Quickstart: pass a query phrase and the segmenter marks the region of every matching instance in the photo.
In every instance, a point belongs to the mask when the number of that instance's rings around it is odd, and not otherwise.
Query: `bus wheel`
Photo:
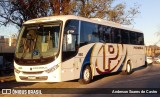
[[[143,67],[147,67],[148,65],[146,60],[145,63]]]
[[[82,84],[87,84],[91,82],[92,78],[92,73],[91,69],[89,65],[87,65],[84,70],[83,72],[83,76],[82,79],[81,79],[78,81]]]
[[[126,70],[126,74],[131,74],[132,70],[131,64],[129,63],[127,63]]]

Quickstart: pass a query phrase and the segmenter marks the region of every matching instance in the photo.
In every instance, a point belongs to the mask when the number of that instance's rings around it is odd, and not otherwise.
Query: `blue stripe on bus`
[[[80,78],[83,78],[83,70],[85,69],[86,65],[90,64],[91,52],[92,54],[93,45],[88,52],[85,57],[82,65],[80,74]]]

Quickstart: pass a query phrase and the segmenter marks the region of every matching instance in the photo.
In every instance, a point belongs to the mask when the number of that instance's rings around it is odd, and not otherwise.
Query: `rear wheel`
[[[81,79],[78,81],[82,84],[87,84],[91,82],[92,80],[92,73],[91,69],[89,65],[87,65],[84,70],[83,73],[83,75],[82,79]]]
[[[143,67],[147,67],[148,65],[148,64],[145,60],[145,63]]]
[[[126,72],[127,74],[131,74],[132,70],[131,64],[128,62],[126,68]]]

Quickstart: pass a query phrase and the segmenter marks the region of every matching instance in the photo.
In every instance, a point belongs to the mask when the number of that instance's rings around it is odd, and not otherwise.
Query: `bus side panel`
[[[70,59],[63,62],[62,61],[62,66],[61,64],[62,68],[61,73],[61,77],[62,81],[65,81],[74,79],[74,66],[73,68],[74,61],[74,57]]]
[[[96,72],[96,68],[98,68],[102,70],[105,68],[103,64],[105,64],[104,57],[103,58],[104,54],[104,46],[103,45],[105,44],[101,43],[96,43],[94,46],[92,51],[91,60],[90,60],[93,67],[93,77],[94,75],[98,75]]]
[[[132,64],[132,69],[137,68],[141,66],[145,65],[145,51],[144,46],[140,45],[127,45],[127,54],[128,52],[127,57],[128,55],[127,60],[130,60],[131,66]],[[124,71],[126,68],[123,68]]]
[[[92,46],[93,48],[94,43],[90,43],[92,44],[85,45],[79,48],[78,52],[76,56],[70,59],[63,62],[62,63],[62,81],[72,80],[74,79],[78,79],[82,77],[82,73],[85,68],[86,65],[90,64],[91,53],[90,53],[92,50]],[[92,69],[92,66],[91,67]]]
[[[95,44],[96,43],[91,43],[86,45],[85,45],[79,48],[79,51],[77,56],[76,57],[77,61],[75,62],[77,62],[79,66],[78,66],[80,69],[80,75],[78,76],[79,75],[75,76],[81,78],[83,77],[83,70],[85,69],[86,65],[90,65],[92,71],[92,75],[94,71],[93,70],[94,68],[90,60],[91,60],[91,59],[93,48]]]
[[[126,50],[126,46],[122,44],[116,44],[106,43],[108,44],[104,44],[100,46],[100,44],[97,44],[95,45],[93,50],[92,53],[93,57],[92,55],[92,64],[94,64],[95,68],[95,75],[103,74],[107,74],[113,72],[121,71],[124,66],[124,65],[126,62],[127,54]]]
[[[129,60],[131,61],[132,68],[136,68],[140,66],[144,65],[145,56],[144,55],[144,48],[143,46],[131,45],[119,44],[105,43],[107,44],[99,43],[93,43],[81,47],[75,57],[62,63],[62,81],[70,80],[80,78],[82,77],[82,73],[85,68],[86,65],[91,65],[92,72],[93,76],[102,74],[106,74],[119,71],[126,70],[126,65]]]

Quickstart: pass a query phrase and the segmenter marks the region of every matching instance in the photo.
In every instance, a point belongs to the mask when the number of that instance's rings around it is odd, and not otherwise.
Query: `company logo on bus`
[[[47,69],[47,67],[31,67],[30,70],[37,69]]]
[[[120,66],[120,64],[122,64],[125,60],[125,59],[127,52],[125,47],[123,46],[125,45],[102,45],[99,50],[98,53],[98,55],[96,56],[103,56],[103,58],[97,57],[96,61],[95,60],[96,71],[100,74],[104,74],[109,73],[116,69],[116,68]],[[102,67],[98,64],[103,64],[103,67]],[[112,57],[107,57],[106,55],[110,56]],[[120,56],[123,55],[125,56]]]

